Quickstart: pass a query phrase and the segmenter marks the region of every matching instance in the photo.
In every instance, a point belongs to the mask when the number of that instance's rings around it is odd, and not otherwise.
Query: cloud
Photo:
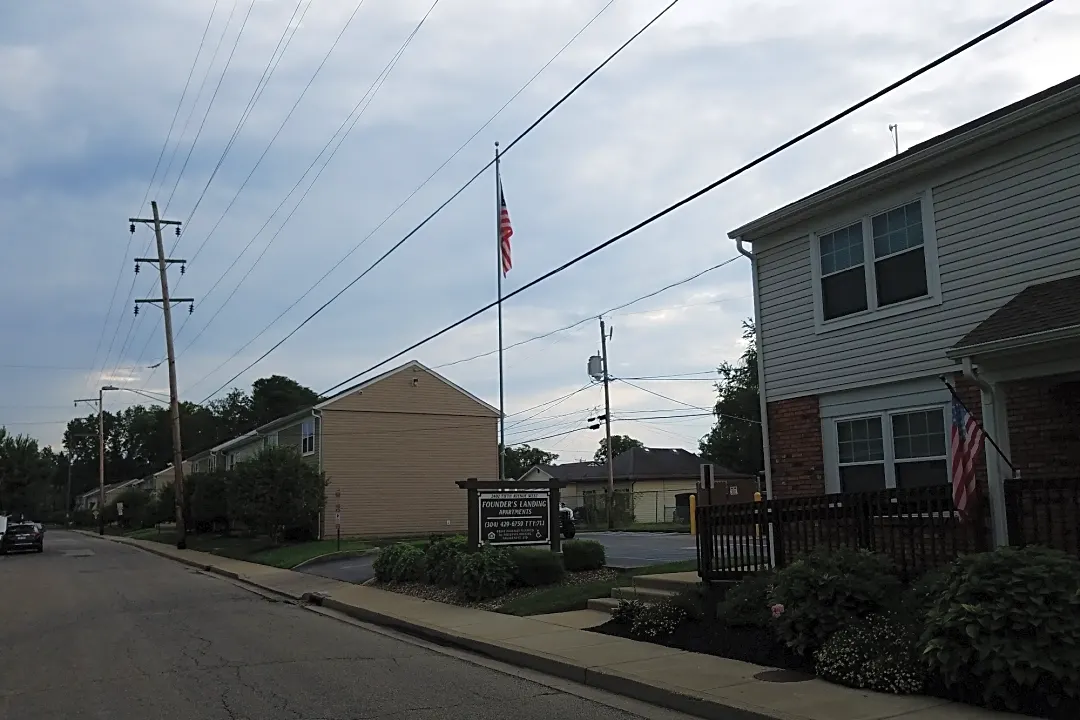
[[[238,36],[249,1],[220,0],[194,71],[191,64],[214,3],[210,0],[71,0],[59,24],[54,3],[8,3],[0,13],[0,239],[0,322],[7,332],[0,363],[84,369],[6,368],[0,375],[0,423],[57,443],[73,398],[91,396],[102,380],[159,390],[166,384],[161,327],[156,310],[132,315],[132,299],[159,295],[152,272],[133,277],[131,257],[149,252],[149,231],[127,234],[127,217],[150,212],[139,203],[146,194],[187,225],[174,253],[191,261],[183,278],[172,274],[175,293],[197,298],[193,316],[177,311],[178,374],[183,399],[200,401],[273,345],[399,241],[491,159],[495,139],[504,146],[668,2],[615,2],[483,132],[393,215],[393,211],[607,3],[603,1],[533,0],[498,5],[471,0],[439,3],[313,185],[331,140],[429,7],[432,0],[364,1],[335,50],[318,69],[356,2],[300,4],[303,20],[208,188],[208,183],[298,4],[258,0]],[[842,2],[737,2],[681,3],[503,157],[502,172],[514,228],[515,266],[503,288],[509,293],[1024,7],[1020,1],[880,2],[873,13],[854,13]],[[1080,29],[1076,7],[1059,3],[795,148],[504,304],[504,332],[507,345],[586,319],[580,326],[506,351],[506,408],[513,413],[586,386],[586,361],[599,344],[595,315],[736,255],[726,231],[892,153],[888,123],[898,123],[905,147],[1077,73],[1072,41]],[[271,373],[286,374],[320,391],[378,363],[495,298],[494,180],[488,170],[396,251],[267,358],[232,383],[242,386]],[[613,314],[612,372],[632,376],[707,372],[741,353],[740,322],[753,313],[747,261],[739,261]],[[616,429],[658,446],[692,447],[710,426],[709,417],[632,420],[627,415],[676,415],[686,408],[617,382],[611,392]],[[514,441],[573,431],[538,443],[572,459],[592,454],[599,432],[581,429],[602,400],[592,386],[525,423],[511,415]],[[437,366],[496,349],[496,313],[492,310],[406,355]],[[442,369],[450,378],[491,402],[498,402],[498,357],[487,355]],[[709,408],[715,396],[709,381],[660,381],[641,385],[689,405]],[[111,392],[106,406],[123,407],[138,395]],[[211,107],[210,101],[235,40],[237,47]],[[342,264],[300,302],[295,301],[340,260]],[[176,113],[189,71],[193,82]],[[175,113],[173,137],[161,152]]]

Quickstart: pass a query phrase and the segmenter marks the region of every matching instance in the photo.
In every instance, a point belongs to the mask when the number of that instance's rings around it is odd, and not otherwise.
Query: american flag
[[[512,267],[511,244],[510,240],[513,235],[513,231],[509,214],[504,195],[500,176],[497,183],[498,195],[498,208],[499,216],[498,220],[499,228],[499,236],[501,256],[501,264],[503,275],[506,275]]]
[[[966,512],[968,504],[975,491],[975,481],[974,472],[975,464],[982,447],[984,436],[982,429],[960,401],[954,397],[952,401],[952,417],[951,440],[953,489],[954,505],[963,516]]]

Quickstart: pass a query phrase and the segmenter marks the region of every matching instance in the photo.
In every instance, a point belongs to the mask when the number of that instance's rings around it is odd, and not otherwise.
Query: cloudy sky
[[[127,218],[148,215],[150,198],[186,227],[172,255],[190,260],[184,279],[174,272],[175,295],[196,297],[195,314],[177,313],[181,398],[201,402],[298,325],[445,201],[492,158],[494,140],[507,144],[669,0],[440,0],[329,0],[40,0],[0,6],[0,424],[54,444],[73,413],[72,399],[92,395],[102,381],[161,393],[167,389],[162,337],[159,311],[132,314],[133,298],[158,295],[150,274],[133,275],[131,258],[149,252],[150,230],[128,234]],[[504,156],[502,177],[515,232],[509,292],[1027,6],[1026,0],[874,0],[756,0],[684,0]],[[1019,25],[678,212],[506,303],[506,345],[591,318],[577,327],[506,351],[508,442],[529,441],[579,428],[603,399],[597,386],[535,411],[520,412],[586,386],[586,360],[600,345],[596,315],[737,256],[726,231],[893,153],[889,124],[899,123],[900,149],[1079,73],[1080,2],[1060,0]],[[267,358],[231,382],[241,386],[270,373],[284,374],[322,392],[489,302],[495,297],[494,177],[489,170],[397,250]],[[703,376],[740,353],[740,323],[753,312],[747,260],[741,257],[719,269],[611,314],[611,371],[618,377]],[[615,428],[654,446],[695,448],[709,417],[665,418],[712,406],[711,383],[693,380],[633,381],[673,402],[618,382],[612,386],[613,411]],[[497,405],[496,315],[491,311],[386,367],[414,358],[440,368],[450,379]],[[571,461],[594,453],[600,433],[586,430],[535,442]],[[593,19],[590,25],[508,106],[410,199],[412,193]],[[132,393],[112,393],[109,408],[140,400]]]

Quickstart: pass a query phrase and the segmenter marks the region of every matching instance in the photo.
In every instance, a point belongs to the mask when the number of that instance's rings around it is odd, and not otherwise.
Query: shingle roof
[[[1080,326],[1080,275],[1028,286],[963,337],[953,348],[958,349],[981,345],[986,343],[1022,337],[1071,327]]]
[[[697,455],[681,448],[633,448],[620,454],[612,460],[615,480],[627,480],[693,478],[699,477],[702,459]],[[577,462],[543,466],[544,470],[556,478],[570,482],[606,481],[607,477],[606,465],[589,462]],[[714,476],[720,478],[737,478],[745,476],[720,466],[714,466]]]

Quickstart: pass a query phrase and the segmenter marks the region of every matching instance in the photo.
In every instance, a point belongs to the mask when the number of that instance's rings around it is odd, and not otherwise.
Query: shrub
[[[670,602],[676,607],[682,610],[686,617],[696,622],[702,621],[706,615],[705,608],[705,588],[700,584],[696,584],[680,590],[674,595]]]
[[[460,592],[466,599],[476,601],[492,598],[504,594],[509,587],[514,576],[514,566],[509,553],[501,548],[488,546],[477,552],[463,553],[459,556],[454,578]]]
[[[442,538],[432,538],[426,550],[426,577],[428,582],[444,587],[453,584],[455,571],[460,557],[467,549],[467,538],[459,536]]]
[[[549,550],[530,548],[518,548],[510,551],[511,559],[515,567],[514,584],[526,587],[534,587],[555,584],[563,579],[565,572],[561,558]]]
[[[619,601],[618,605],[612,612],[612,621],[619,625],[628,626],[632,626],[634,621],[645,605],[641,600],[624,600]]]
[[[562,543],[563,560],[566,570],[571,572],[596,570],[604,567],[606,559],[604,546],[600,542],[589,540],[572,540]]]
[[[945,588],[949,575],[947,568],[939,568],[929,572],[911,584],[904,593],[901,605],[901,610],[905,616],[912,621],[921,623]]]
[[[408,563],[403,560],[410,550],[419,550],[413,546],[403,543],[397,543],[381,549],[373,563],[373,568],[377,580],[381,582],[396,582],[401,574],[408,572]]]
[[[960,557],[952,566],[941,593],[931,605],[920,640],[925,661],[950,686],[983,688],[983,702],[1015,709],[1031,698],[1044,698],[1052,705],[1063,696],[1080,697],[1080,561],[1059,551],[1036,547],[1008,548]]]
[[[228,527],[229,511],[226,500],[227,485],[226,474],[222,469],[221,471],[191,473],[185,477],[184,488],[186,503],[186,511],[190,529],[195,532],[210,532],[216,529]]]
[[[926,672],[916,649],[917,630],[893,614],[877,614],[839,630],[829,637],[815,656],[815,673],[823,679],[851,687],[895,694],[916,694],[923,690]]]
[[[717,618],[730,627],[767,627],[771,621],[770,604],[770,594],[776,578],[771,572],[746,577],[728,590],[722,601],[717,606]]]
[[[685,611],[669,602],[663,602],[652,604],[646,604],[636,613],[631,626],[631,634],[637,637],[650,640],[663,640],[670,636],[686,618]]]
[[[423,580],[425,576],[425,552],[420,548],[411,544],[401,544],[399,549],[394,556],[394,561],[391,571],[391,579],[395,582],[418,582]]]
[[[866,551],[843,550],[817,551],[800,558],[778,572],[770,598],[775,625],[781,639],[798,654],[809,656],[816,652],[833,632],[873,613],[883,610],[890,599],[895,596],[899,583],[890,559]]]
[[[325,504],[325,490],[327,482],[325,475],[305,460],[295,447],[267,447],[248,460],[237,463],[228,475],[225,491],[230,520],[239,522],[256,533],[269,536],[279,542],[287,529],[313,526]]]

